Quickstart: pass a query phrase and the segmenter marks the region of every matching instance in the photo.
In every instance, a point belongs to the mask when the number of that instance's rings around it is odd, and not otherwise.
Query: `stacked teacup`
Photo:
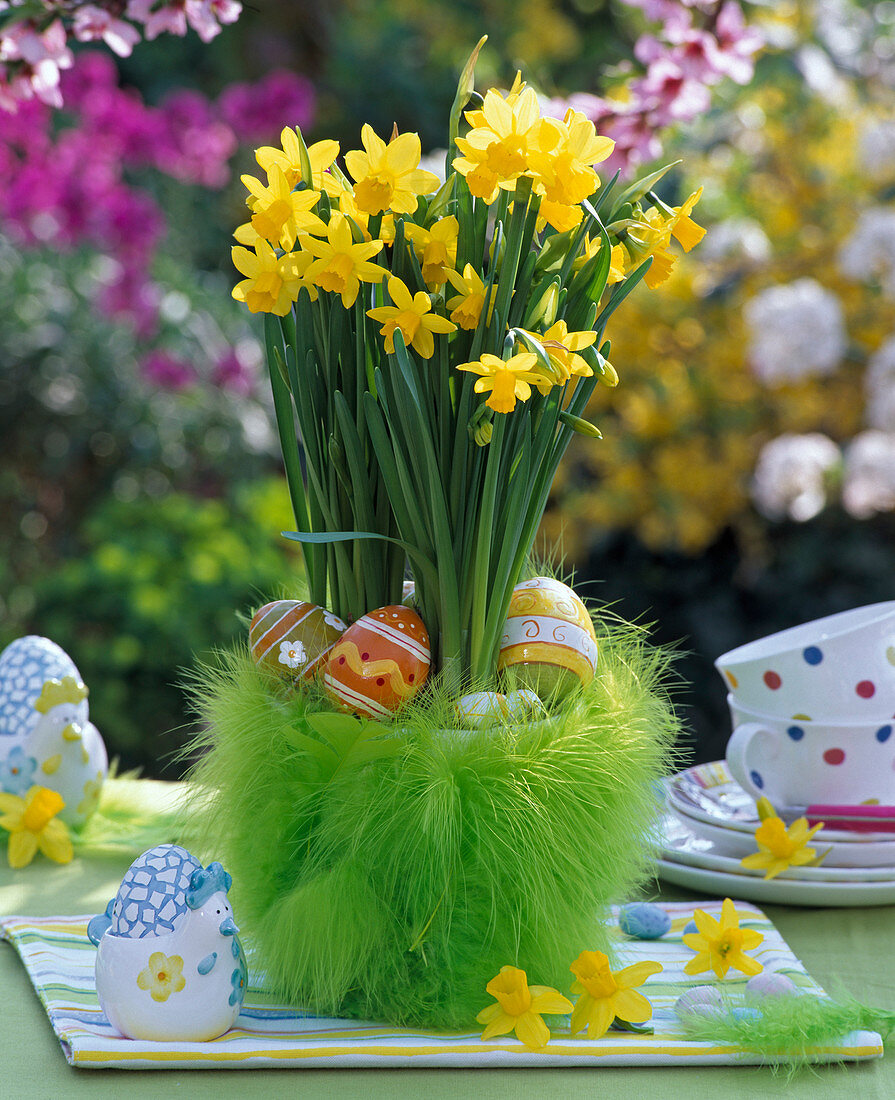
[[[756,799],[765,796],[775,808],[800,808],[820,803],[854,806],[871,803],[895,805],[895,600],[854,609],[797,626],[742,646],[719,657],[715,664],[727,684],[733,731],[725,754],[729,771],[740,786]]]

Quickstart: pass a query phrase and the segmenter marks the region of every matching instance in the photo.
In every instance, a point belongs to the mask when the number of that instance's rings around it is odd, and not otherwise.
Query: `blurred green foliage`
[[[105,739],[111,757],[118,756],[123,767],[140,767],[152,775],[172,773],[172,758],[182,747],[189,718],[180,684],[213,647],[225,646],[246,635],[246,620],[258,605],[301,588],[301,558],[277,533],[292,526],[285,483],[277,478],[236,485],[227,502],[175,492],[160,498],[123,501],[107,496],[78,532],[78,555],[39,577],[33,587],[33,623],[73,656],[90,691],[90,715]]]

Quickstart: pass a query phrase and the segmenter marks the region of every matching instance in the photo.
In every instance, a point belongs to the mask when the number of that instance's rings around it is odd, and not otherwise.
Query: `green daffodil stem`
[[[492,438],[487,448],[486,468],[477,519],[475,551],[472,573],[474,591],[469,632],[470,642],[470,664],[473,683],[482,683],[492,675],[491,655],[486,644],[485,630],[492,566],[492,543],[499,534],[494,527],[498,477],[503,455],[503,444],[506,428],[506,415],[501,414],[496,417]]]

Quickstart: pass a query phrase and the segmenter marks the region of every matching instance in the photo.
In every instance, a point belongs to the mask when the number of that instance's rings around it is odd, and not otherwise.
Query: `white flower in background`
[[[771,519],[789,518],[801,522],[811,519],[821,511],[827,502],[827,488],[832,474],[841,462],[840,450],[834,442],[820,432],[801,435],[784,434],[766,444],[760,452],[753,477],[752,494],[755,505],[762,514]]]
[[[876,119],[864,127],[858,138],[858,157],[860,168],[875,180],[884,180],[895,177],[895,119]]]
[[[279,663],[284,665],[289,668],[294,669],[307,663],[308,658],[303,643],[299,640],[294,641],[286,640],[280,643]]]
[[[887,295],[895,297],[895,206],[877,206],[862,212],[852,234],[841,248],[839,255],[839,266],[843,274],[858,281],[867,281],[878,279]]]
[[[857,435],[845,450],[842,497],[844,506],[854,518],[865,519],[879,512],[891,511],[895,506],[895,433],[870,430]]]
[[[864,380],[866,398],[865,409],[865,418],[870,427],[886,432],[895,432],[895,336],[885,343],[869,358]]]
[[[729,261],[744,262],[751,266],[765,263],[771,259],[771,249],[770,242],[764,230],[758,222],[752,219],[743,217],[733,217],[711,226],[700,244],[699,256],[703,262],[716,263]]]
[[[829,374],[836,368],[846,348],[846,333],[842,306],[837,296],[812,278],[805,277],[788,284],[770,287],[762,291],[744,305],[744,315],[750,334],[748,358],[753,371],[760,380],[771,385],[797,381],[807,376]]]

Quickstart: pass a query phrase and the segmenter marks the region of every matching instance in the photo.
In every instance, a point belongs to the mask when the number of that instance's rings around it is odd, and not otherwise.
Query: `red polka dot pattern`
[[[875,686],[873,682],[868,680],[863,680],[856,685],[855,691],[861,698],[868,699],[872,697],[875,693]]]
[[[838,748],[827,749],[823,754],[823,758],[825,762],[831,765],[839,765],[843,763],[845,759],[845,754],[843,750]]]
[[[764,672],[763,678],[764,682],[769,689],[774,690],[779,689],[782,684],[782,679],[778,673],[772,670]]]

